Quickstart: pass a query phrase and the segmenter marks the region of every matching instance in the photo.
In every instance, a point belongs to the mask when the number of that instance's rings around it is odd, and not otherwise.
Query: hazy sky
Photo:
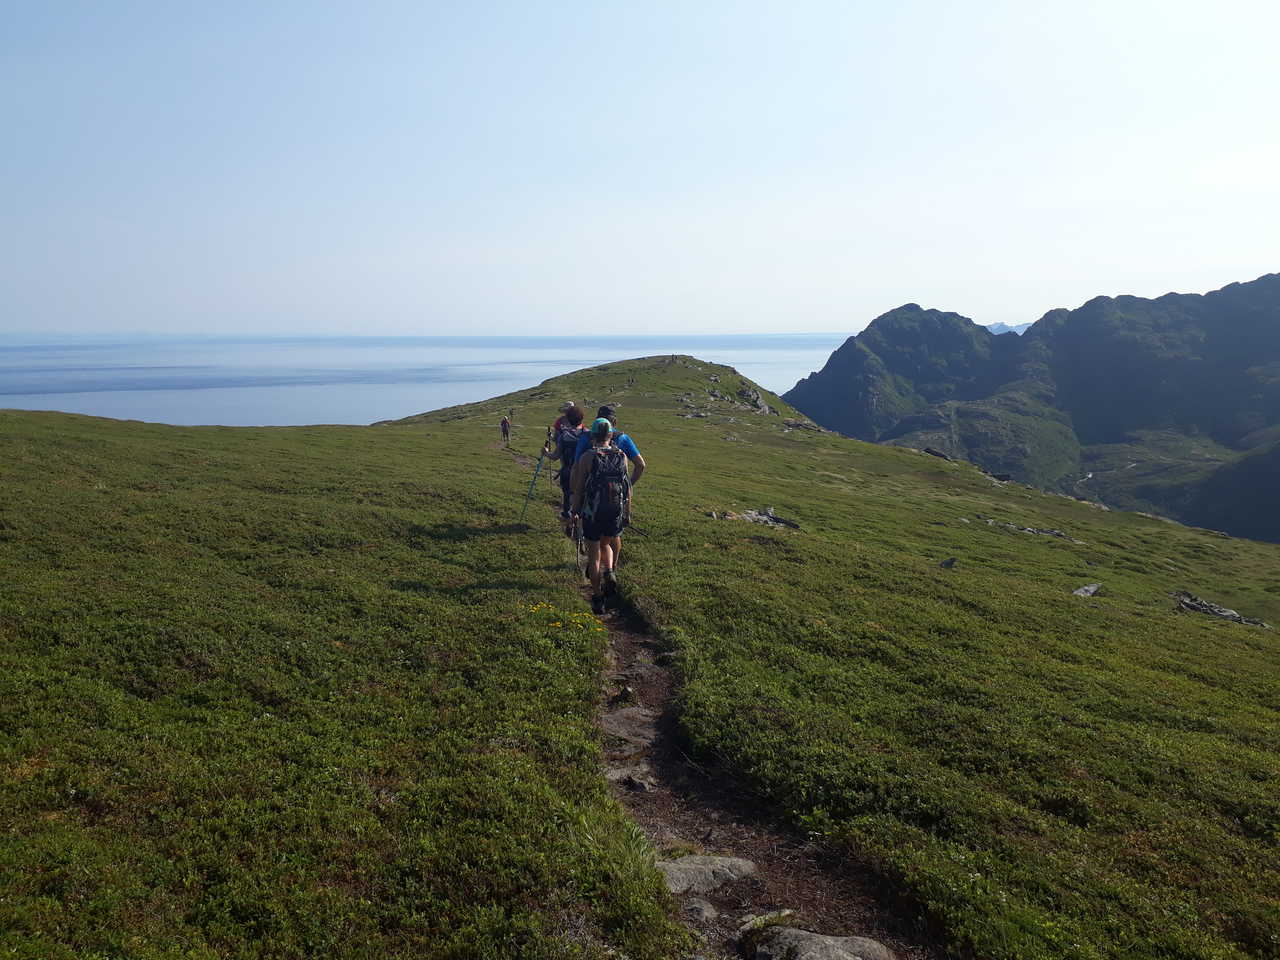
[[[907,301],[1013,324],[1100,294],[1202,291],[1280,269],[1280,4],[1272,0],[824,2],[376,2],[0,2],[0,331],[472,333],[857,331],[879,313]]]

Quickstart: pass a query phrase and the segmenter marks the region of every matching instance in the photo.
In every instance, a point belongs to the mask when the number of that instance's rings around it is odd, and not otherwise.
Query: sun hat
[[[563,413],[577,405],[572,401],[566,401],[560,405],[559,410]]]
[[[593,421],[590,430],[591,436],[596,439],[608,437],[612,430],[612,425],[608,419],[601,417]]]

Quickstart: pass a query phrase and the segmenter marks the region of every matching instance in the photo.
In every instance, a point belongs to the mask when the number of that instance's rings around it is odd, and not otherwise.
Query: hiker
[[[623,452],[633,468],[629,483],[631,487],[635,486],[646,467],[645,461],[632,439],[627,434],[618,432],[615,408],[607,404],[598,407],[597,417],[608,420],[613,430],[612,443]],[[591,436],[585,432],[578,441],[574,457],[574,462],[591,448]]]
[[[509,443],[510,435],[510,421],[509,417],[504,415],[501,420],[500,423],[502,438],[504,444]]]
[[[579,439],[584,434],[581,425],[583,418],[582,410],[570,402],[563,416],[555,422],[552,434],[544,448],[552,460],[560,460],[561,468],[558,475],[563,495],[561,517],[566,535],[571,535],[571,521],[570,506],[571,490],[570,486],[571,472]]]
[[[551,436],[554,436],[564,424],[569,411],[576,408],[576,404],[572,401],[565,401],[559,408],[560,416],[555,420],[550,429]],[[585,415],[580,415],[579,422],[584,419]]]
[[[574,464],[572,475],[572,515],[581,528],[588,550],[588,572],[592,585],[592,611],[598,614],[603,613],[607,604],[617,595],[616,559],[621,546],[621,535],[629,514],[631,499],[631,485],[627,475],[627,455],[613,442],[613,424],[602,416],[592,423],[589,433],[590,448]]]

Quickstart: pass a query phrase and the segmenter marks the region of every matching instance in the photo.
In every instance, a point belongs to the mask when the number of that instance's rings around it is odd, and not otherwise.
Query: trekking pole
[[[535,468],[535,472],[531,481],[522,510],[520,517],[522,523],[523,522],[529,501],[533,493],[543,461],[547,453],[546,447],[544,446]]]

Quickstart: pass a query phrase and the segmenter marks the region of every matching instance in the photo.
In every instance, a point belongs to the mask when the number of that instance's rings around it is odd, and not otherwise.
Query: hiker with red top
[[[543,449],[552,460],[560,460],[559,482],[563,493],[561,516],[566,535],[571,534],[570,509],[570,481],[575,452],[579,438],[583,431],[581,425],[583,418],[582,410],[569,402],[562,417],[558,418],[553,426],[551,435]]]
[[[573,401],[565,401],[559,408],[560,415],[554,422],[550,428],[550,432],[552,436],[564,425],[568,412],[577,406]],[[584,417],[584,415],[580,415],[579,424]]]
[[[631,501],[631,483],[627,474],[627,455],[612,442],[613,428],[608,419],[598,418],[593,422],[589,433],[591,446],[574,464],[571,480],[573,518],[580,524],[588,552],[588,572],[592,585],[592,611],[598,614],[604,612],[607,604],[615,601],[617,590],[615,566],[623,529],[627,522]]]

